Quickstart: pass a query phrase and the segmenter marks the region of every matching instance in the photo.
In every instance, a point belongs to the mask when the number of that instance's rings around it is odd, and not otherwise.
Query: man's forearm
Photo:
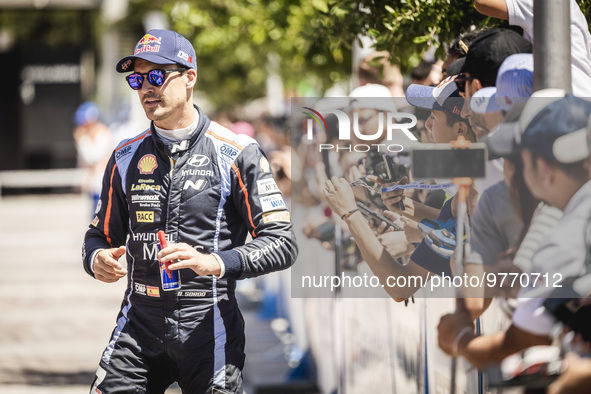
[[[479,336],[472,334],[465,336],[460,342],[458,347],[459,355],[464,357],[471,363],[481,370],[487,366],[493,364],[499,364],[505,357],[532,346],[543,345],[548,345],[550,342],[547,337],[535,335],[524,331],[512,325],[508,330],[489,335]]]

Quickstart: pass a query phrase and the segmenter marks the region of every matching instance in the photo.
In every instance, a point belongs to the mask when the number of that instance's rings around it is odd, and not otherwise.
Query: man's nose
[[[470,97],[464,97],[464,104],[462,108],[461,115],[462,118],[467,119],[468,119],[471,114],[470,103]]]
[[[430,132],[432,132],[433,122],[434,122],[432,113],[427,119],[425,123],[425,128]]]
[[[154,87],[148,80],[146,76],[145,78],[143,78],[141,87],[140,91],[143,92],[150,92],[154,90]]]

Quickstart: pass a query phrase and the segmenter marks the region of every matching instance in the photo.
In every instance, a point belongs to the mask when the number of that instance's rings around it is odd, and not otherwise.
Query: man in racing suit
[[[244,323],[234,295],[236,279],[251,277],[290,267],[296,258],[297,249],[287,208],[272,175],[268,161],[253,138],[234,133],[212,121],[191,102],[197,74],[194,49],[190,43],[176,32],[165,30],[152,30],[139,41],[132,56],[125,57],[116,65],[119,72],[133,72],[127,79],[131,87],[136,90],[148,118],[152,120],[151,127],[134,138],[121,142],[113,153],[106,168],[100,200],[96,208],[96,215],[85,237],[83,249],[84,268],[90,275],[105,282],[114,282],[127,275],[128,284],[112,337],[102,356],[90,393],[162,393],[176,380],[184,393],[241,393],[244,358]],[[161,284],[160,263],[171,263],[168,269],[180,273],[181,289],[165,291]],[[158,230],[164,230],[169,246],[158,252]],[[127,259],[127,270],[117,261],[124,253]],[[244,244],[248,233],[253,241]]]

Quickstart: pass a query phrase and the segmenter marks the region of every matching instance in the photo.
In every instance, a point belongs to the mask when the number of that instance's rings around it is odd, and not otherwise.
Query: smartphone
[[[357,202],[357,206],[360,208],[363,215],[366,219],[374,219],[378,222],[378,226],[383,222],[387,224],[386,230],[388,227],[392,227],[394,231],[403,231],[403,228],[402,228],[383,215],[374,211],[361,202]]]

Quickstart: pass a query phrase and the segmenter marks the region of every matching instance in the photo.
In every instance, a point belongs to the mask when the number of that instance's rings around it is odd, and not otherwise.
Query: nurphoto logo
[[[334,115],[337,121],[338,133],[338,144],[331,141],[318,144],[318,152],[325,150],[365,152],[372,150],[394,153],[403,151],[403,147],[400,143],[388,144],[384,142],[395,140],[394,135],[399,135],[411,142],[418,140],[410,130],[417,125],[417,119],[414,114],[388,111],[376,109],[375,117],[377,121],[371,124],[371,131],[368,127],[367,119],[360,119],[360,110],[347,112],[337,109],[326,109],[321,112],[311,107],[303,107],[303,113],[310,117],[307,121],[305,127],[306,139],[311,142],[314,138],[314,133],[318,132],[328,135],[334,135],[325,118],[329,115]],[[355,141],[360,143],[351,144],[352,136]]]

